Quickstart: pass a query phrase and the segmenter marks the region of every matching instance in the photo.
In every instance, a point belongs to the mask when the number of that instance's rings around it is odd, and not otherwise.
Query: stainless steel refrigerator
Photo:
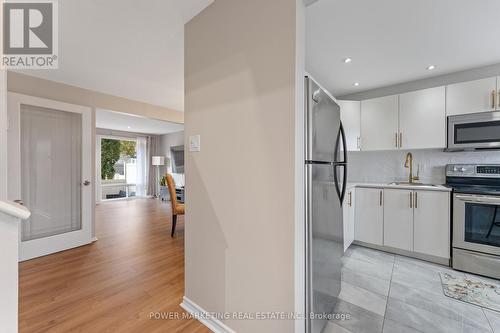
[[[306,117],[305,146],[305,167],[306,231],[306,310],[308,315],[306,331],[310,333],[318,333],[322,332],[327,322],[323,314],[333,314],[341,286],[341,258],[343,254],[343,228],[342,205],[345,195],[347,176],[347,161],[345,135],[340,119],[340,106],[309,77],[305,77],[305,113]]]

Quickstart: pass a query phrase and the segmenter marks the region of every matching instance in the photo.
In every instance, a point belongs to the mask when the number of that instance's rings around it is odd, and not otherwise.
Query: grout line
[[[383,318],[382,332],[383,332],[385,324],[386,317],[389,300],[390,293],[391,289],[393,273],[394,273],[394,268],[396,261],[396,255],[394,255],[393,258],[393,263],[390,280],[389,283],[389,287],[387,296],[386,301],[386,305]]]
[[[491,323],[489,319],[484,310],[486,309],[483,307],[481,307],[481,309],[490,327],[491,331],[491,332],[495,332],[495,331],[492,324]]]

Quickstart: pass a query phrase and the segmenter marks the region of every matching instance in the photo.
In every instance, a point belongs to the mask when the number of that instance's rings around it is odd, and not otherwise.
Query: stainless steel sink
[[[392,182],[387,185],[393,185],[414,186],[420,186],[431,187],[435,187],[438,185],[430,184],[419,183],[401,182]]]

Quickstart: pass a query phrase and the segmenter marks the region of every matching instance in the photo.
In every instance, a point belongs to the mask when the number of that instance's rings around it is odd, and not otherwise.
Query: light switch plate
[[[201,140],[200,135],[194,135],[189,137],[189,151],[192,152],[197,152],[201,151]]]

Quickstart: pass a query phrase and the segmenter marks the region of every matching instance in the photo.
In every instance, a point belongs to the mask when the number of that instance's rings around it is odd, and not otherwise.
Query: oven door
[[[447,146],[449,150],[473,149],[478,148],[489,149],[500,148],[500,111],[490,112],[452,116],[448,117],[448,138]]]
[[[468,250],[491,254],[500,255],[500,197],[469,194],[454,193],[453,224],[453,247]]]

